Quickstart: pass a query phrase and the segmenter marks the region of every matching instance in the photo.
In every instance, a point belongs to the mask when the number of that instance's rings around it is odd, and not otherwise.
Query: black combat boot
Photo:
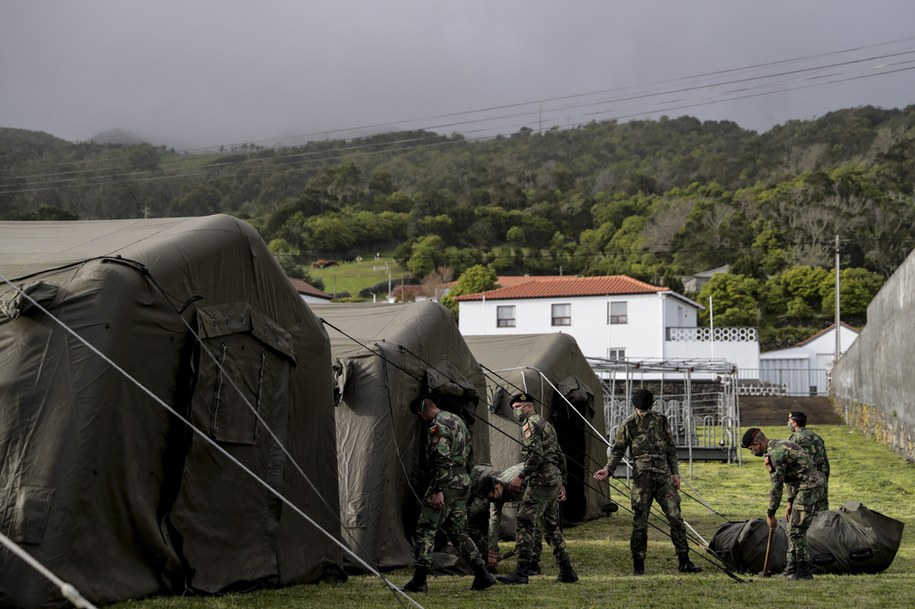
[[[692,563],[690,559],[688,554],[682,554],[678,555],[679,563],[678,571],[682,573],[697,573],[702,571],[702,568]]]
[[[797,570],[797,563],[789,559],[785,567],[784,571],[780,574],[782,577],[789,578],[793,579],[795,574]]]
[[[427,569],[423,567],[416,567],[412,579],[404,585],[402,589],[409,592],[428,592],[427,579]]]
[[[528,584],[528,573],[529,565],[525,562],[519,561],[514,572],[506,576],[498,576],[496,579],[500,582],[507,584]]]
[[[528,567],[526,571],[528,576],[541,575],[542,571],[541,572],[540,562],[539,561],[531,563]]]
[[[641,576],[645,574],[644,564],[645,565],[644,559],[638,558],[633,558],[633,576]]]
[[[573,583],[577,582],[579,578],[572,565],[569,557],[565,557],[559,564],[560,572],[556,580],[557,582],[566,583]]]
[[[474,573],[475,577],[471,586],[471,590],[484,590],[494,585],[495,584],[495,580],[493,576],[488,570],[485,565],[482,565],[474,568]]]
[[[792,576],[792,579],[801,580],[809,580],[813,579],[812,570],[812,565],[810,561],[801,561],[797,563],[797,567],[794,576]]]

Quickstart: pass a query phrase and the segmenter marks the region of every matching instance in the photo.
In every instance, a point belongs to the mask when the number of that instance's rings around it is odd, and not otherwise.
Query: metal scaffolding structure
[[[739,445],[740,414],[738,396],[738,369],[733,363],[718,359],[687,359],[665,360],[660,359],[624,360],[588,358],[588,362],[603,384],[607,441],[612,443],[618,426],[633,412],[631,397],[635,388],[646,387],[655,394],[655,408],[667,416],[681,459],[688,460],[691,478],[693,460],[716,460],[741,463]]]

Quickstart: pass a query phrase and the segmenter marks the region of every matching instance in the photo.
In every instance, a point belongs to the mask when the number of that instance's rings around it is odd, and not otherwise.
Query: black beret
[[[754,437],[761,431],[759,428],[752,427],[747,430],[743,435],[741,444],[742,448],[748,448],[753,441]]]
[[[632,402],[635,408],[642,410],[650,410],[653,404],[654,398],[652,392],[646,389],[639,389],[632,394]]]
[[[526,393],[522,393],[515,394],[511,399],[511,404],[522,403],[533,403],[533,399]]]
[[[806,426],[807,418],[804,412],[798,411],[793,411],[788,413],[788,418],[795,421],[802,427]]]

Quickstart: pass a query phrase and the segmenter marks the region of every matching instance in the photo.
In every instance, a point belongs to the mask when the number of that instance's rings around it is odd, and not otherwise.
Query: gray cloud
[[[121,0],[6,0],[0,4],[0,126],[41,130],[71,140],[83,140],[118,126],[180,149],[258,141],[380,124],[411,128],[440,126],[442,132],[461,131],[473,135],[607,119],[689,114],[704,119],[731,120],[760,131],[793,118],[811,118],[839,108],[868,104],[899,108],[914,102],[915,4],[908,0],[830,0],[747,2],[727,0],[633,2],[518,0],[268,0],[256,3],[231,0],[166,0],[128,2]],[[741,68],[796,58],[800,61],[750,70]],[[488,112],[468,111],[509,106]]]

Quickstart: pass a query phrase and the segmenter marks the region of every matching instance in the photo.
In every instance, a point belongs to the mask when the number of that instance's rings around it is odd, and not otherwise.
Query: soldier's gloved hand
[[[487,555],[487,566],[491,568],[496,568],[498,561],[498,550],[489,549]]]

